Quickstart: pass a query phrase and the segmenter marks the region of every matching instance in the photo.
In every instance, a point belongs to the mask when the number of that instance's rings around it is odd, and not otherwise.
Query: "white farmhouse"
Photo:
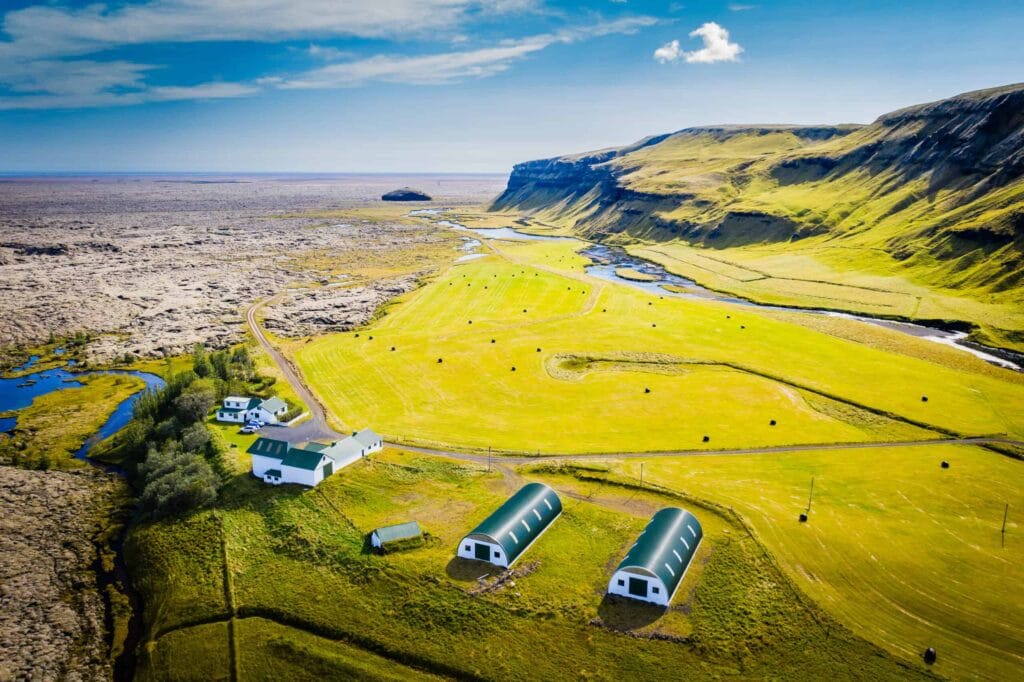
[[[256,420],[275,425],[288,411],[286,403],[279,398],[273,397],[266,399],[232,396],[224,399],[222,406],[217,411],[216,419],[221,422],[240,423]]]
[[[257,439],[246,451],[252,456],[252,474],[269,484],[296,483],[309,486],[315,486],[335,472],[381,449],[383,445],[382,438],[370,429],[366,429],[342,440],[329,443],[311,442],[293,445],[284,441],[262,437]]]

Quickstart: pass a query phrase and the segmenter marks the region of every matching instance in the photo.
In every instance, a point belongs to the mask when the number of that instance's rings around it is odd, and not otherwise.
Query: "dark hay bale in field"
[[[745,329],[745,325],[741,325],[740,327],[741,329]]]
[[[802,524],[803,523],[807,522],[809,516],[805,513],[801,513],[799,516],[799,520]]]
[[[511,369],[512,372],[515,372],[516,371],[516,367],[514,366],[512,366]]]
[[[536,350],[536,352],[540,353],[542,349],[539,346]]]
[[[773,419],[771,420],[770,421],[770,426],[775,426],[777,422],[775,421],[777,420]]]
[[[921,399],[922,402],[928,402],[928,397],[926,396],[922,396]]]
[[[472,324],[473,322],[472,320],[468,320],[468,324]]]
[[[646,386],[644,390],[645,394],[648,394],[652,391],[648,388]]]
[[[654,304],[652,302],[648,302],[649,307],[650,306]]]
[[[368,339],[369,340],[373,340],[374,337],[373,336],[369,336]]]
[[[946,469],[950,468],[950,464],[949,462],[945,460],[941,462],[941,468]]]
[[[923,658],[926,664],[932,664],[936,662],[937,658],[937,653],[934,647],[928,647],[923,654]]]
[[[444,361],[443,360],[442,358],[438,358],[437,361],[438,364],[440,364]]]
[[[704,435],[702,439],[702,442],[706,443],[710,441],[710,437],[708,435]]]
[[[491,343],[493,344],[496,343],[496,339],[492,338],[490,342]]]
[[[528,310],[524,308],[523,311],[523,313],[526,313],[527,311]]]
[[[607,310],[608,309],[604,308],[603,307],[602,312],[607,312]]]
[[[731,319],[731,315],[726,315],[726,319]]]
[[[652,323],[652,328],[656,327],[656,323]]]
[[[359,333],[355,333],[354,337],[357,338],[359,338],[360,334]]]
[[[392,352],[396,350],[395,346],[393,346],[390,348],[390,352],[391,350]]]

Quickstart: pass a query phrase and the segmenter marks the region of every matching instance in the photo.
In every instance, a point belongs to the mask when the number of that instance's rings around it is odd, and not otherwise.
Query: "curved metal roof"
[[[655,513],[631,549],[616,570],[640,569],[645,572],[653,573],[663,582],[670,596],[674,593],[696,551],[703,536],[702,528],[695,516],[683,509],[672,507],[667,507]]]
[[[482,535],[501,546],[504,551],[509,565],[531,544],[561,512],[562,506],[557,494],[547,485],[534,482],[524,486],[475,528],[469,535]]]

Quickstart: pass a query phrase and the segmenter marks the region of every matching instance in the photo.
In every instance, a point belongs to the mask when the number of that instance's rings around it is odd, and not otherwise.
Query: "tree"
[[[181,451],[177,443],[171,441],[161,449],[151,448],[144,463],[139,467],[145,481],[140,501],[143,510],[155,517],[179,514],[211,505],[216,499],[219,480],[205,459],[198,455]]]
[[[195,382],[183,391],[174,401],[175,408],[180,418],[187,424],[203,421],[216,400],[215,390],[206,383]]]
[[[184,429],[181,435],[181,443],[183,448],[186,452],[201,453],[210,441],[210,433],[206,425],[201,422],[197,422]]]
[[[213,373],[213,369],[206,354],[204,347],[200,344],[196,344],[193,351],[193,370],[198,377],[208,377]]]

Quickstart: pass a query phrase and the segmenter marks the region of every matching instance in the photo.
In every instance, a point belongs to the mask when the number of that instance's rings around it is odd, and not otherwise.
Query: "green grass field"
[[[429,284],[398,301],[380,321],[355,333],[335,334],[292,345],[298,365],[330,411],[348,427],[371,426],[394,441],[530,452],[620,452],[934,437],[938,433],[1024,435],[1024,381],[1013,372],[993,372],[978,361],[949,366],[907,353],[894,353],[776,319],[749,308],[710,302],[662,298],[622,286],[603,284],[582,274],[582,259],[569,243],[492,244],[501,253],[451,268]],[[901,343],[912,348],[929,343],[906,336]]]
[[[148,640],[140,670],[142,679],[217,679],[230,675],[231,651],[236,650],[239,679],[277,679],[313,676],[392,679],[431,675],[481,679],[564,678],[568,677],[670,679],[692,676],[883,678],[916,676],[923,666],[903,664],[842,627],[798,591],[738,521],[722,508],[674,496],[616,486],[594,487],[556,470],[519,473],[387,450],[371,460],[351,466],[314,490],[267,487],[244,475],[232,482],[216,511],[204,512],[185,522],[165,520],[134,531],[130,558],[147,605]],[[705,542],[668,612],[603,599],[608,578],[655,508],[680,502],[697,511],[705,530]],[[484,565],[453,559],[456,542],[525,479],[549,481],[562,494],[564,513],[516,565],[513,580],[500,586],[480,577],[491,572]],[[366,534],[379,524],[416,518],[429,536],[424,547],[383,557],[367,553]],[[223,583],[225,558],[232,589]]]
[[[645,480],[729,506],[743,516],[802,590],[855,632],[908,660],[932,645],[940,652],[935,671],[950,678],[1011,679],[1024,667],[1024,638],[1019,627],[1024,609],[1023,463],[977,447],[943,446],[839,452],[806,452],[753,457],[701,457],[647,460],[644,469]],[[812,475],[815,487],[809,522],[801,525],[796,518],[807,506]],[[633,461],[615,466],[622,476],[638,477],[640,464]],[[1011,507],[1005,536],[1000,533],[1005,503]],[[949,469],[939,468],[942,459],[952,463]]]

